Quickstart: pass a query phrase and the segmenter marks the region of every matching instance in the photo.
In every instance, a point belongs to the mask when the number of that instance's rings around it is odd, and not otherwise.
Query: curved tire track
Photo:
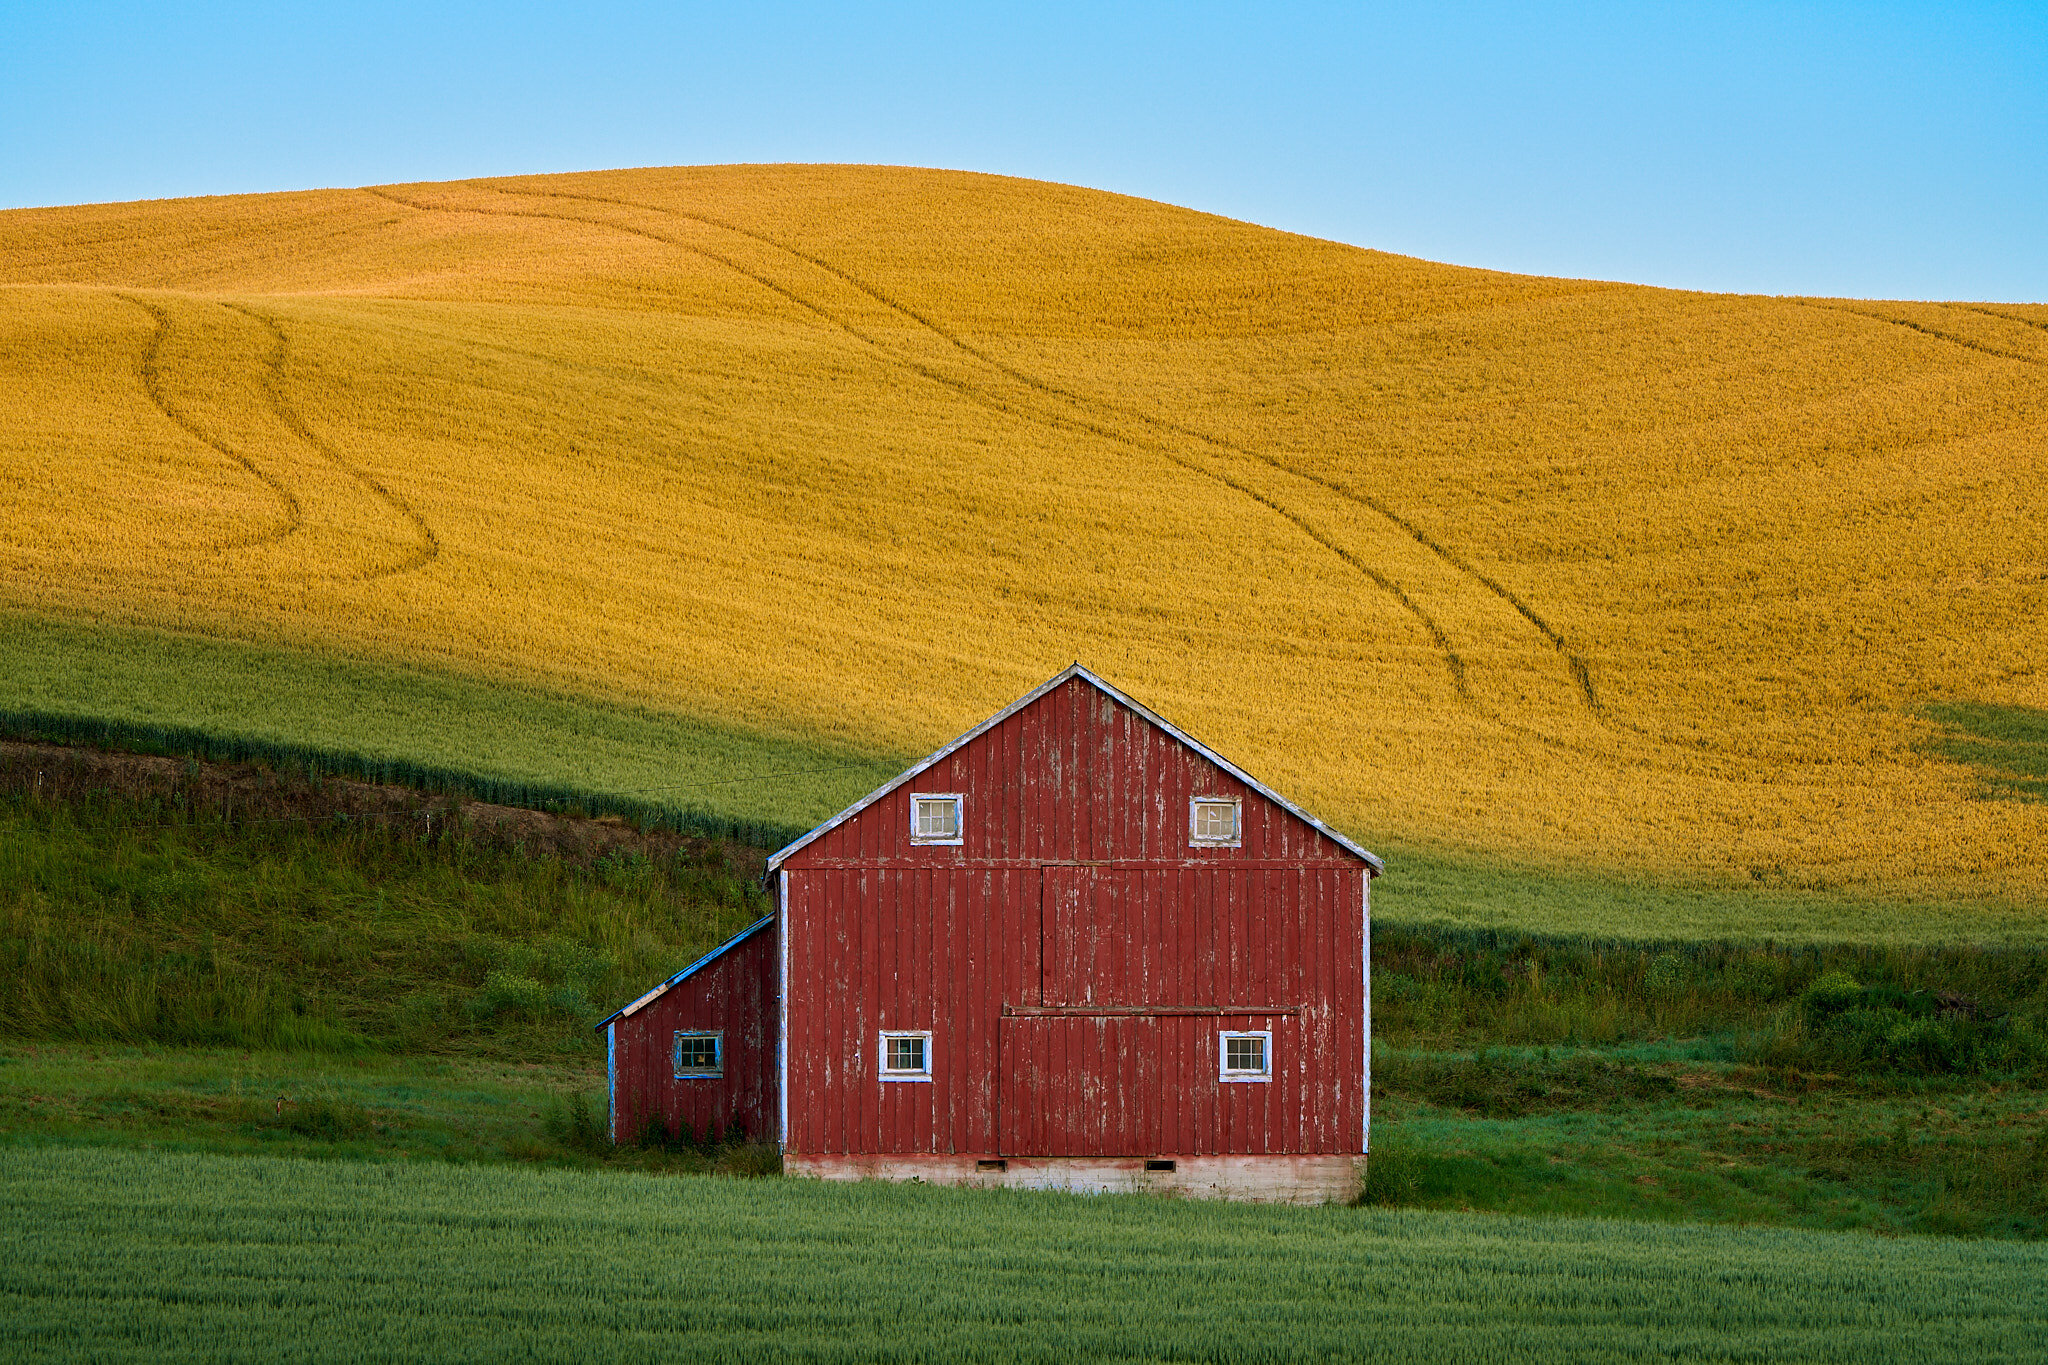
[[[437,534],[418,511],[366,471],[352,463],[313,432],[287,398],[283,390],[290,343],[286,331],[274,317],[241,304],[223,302],[222,306],[249,318],[267,329],[276,344],[266,359],[264,385],[274,415],[299,440],[407,521],[420,538],[420,547],[396,564],[353,576],[359,581],[371,581],[419,569],[439,556],[440,546]]]
[[[1015,370],[947,332],[944,328],[829,265],[760,235],[713,220],[651,206],[597,196],[497,190],[507,196],[572,198],[654,213],[737,233],[814,264],[985,364],[1035,390],[1062,398],[1085,410],[1082,416],[1054,415],[1022,409],[986,391],[896,352],[878,337],[766,275],[720,253],[637,227],[573,214],[549,214],[531,210],[491,209],[416,203],[381,189],[366,189],[367,193],[424,212],[470,213],[560,221],[619,230],[674,247],[735,271],[863,343],[883,358],[992,411],[1053,428],[1095,436],[1162,459],[1186,471],[1225,486],[1269,510],[1390,596],[1422,626],[1442,656],[1458,696],[1477,705],[1469,687],[1466,664],[1439,623],[1403,589],[1291,510],[1252,487],[1162,447],[1134,440],[1129,434],[1086,417],[1087,400]]]
[[[266,486],[285,508],[285,521],[279,529],[218,541],[213,548],[222,551],[279,543],[302,528],[305,518],[301,502],[283,482],[209,432],[176,406],[163,389],[159,364],[162,347],[173,328],[169,310],[127,293],[116,292],[114,296],[149,313],[156,325],[139,361],[139,378],[144,391],[164,417],[199,442],[236,464]]]
[[[1988,355],[2031,365],[2043,364],[2038,358],[2004,350],[1912,321],[1858,308],[1794,300],[1819,309],[1861,317],[1874,321],[1908,329],[1926,336]],[[1968,310],[2014,322],[2025,321],[1983,309],[1972,308]],[[2030,322],[2026,325],[2045,325]]]
[[[1525,619],[1562,656],[1587,707],[1606,718],[1585,659],[1522,598],[1377,499],[1357,493],[1332,480],[1206,432],[1074,391],[1018,368],[970,342],[933,319],[823,258],[757,231],[705,215],[629,200],[574,192],[500,189],[499,193],[584,200],[660,214],[732,232],[812,265],[935,335],[963,353],[1020,383],[1084,409],[1134,420],[1305,480],[1384,518],[1457,572],[1491,592]],[[1447,657],[1460,693],[1467,694],[1464,667],[1441,628],[1393,583],[1308,528],[1285,509],[1256,494],[1250,494],[1297,525],[1391,594],[1423,622]],[[1221,478],[1238,492],[1250,491]],[[1197,472],[1221,479],[1211,471],[1197,468]]]
[[[1952,305],[1965,307],[1970,311],[2009,322],[2048,331],[2048,321],[2004,312],[1994,308],[1971,305]]]

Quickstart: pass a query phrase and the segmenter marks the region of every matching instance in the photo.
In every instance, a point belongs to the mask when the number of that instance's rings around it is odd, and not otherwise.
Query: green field
[[[327,654],[112,626],[81,626],[0,613],[0,732],[169,752],[313,763],[327,771],[470,792],[515,804],[609,811],[773,846],[829,816],[899,772],[909,758],[856,752],[803,737],[755,733],[558,693]],[[1365,841],[1389,860],[1390,872],[1373,890],[1378,920],[1650,941],[1744,939],[1786,942],[1987,943],[2048,943],[2048,922],[2023,901],[1949,895],[1914,900],[1790,886],[1762,872],[1750,886],[1530,863],[1375,839]],[[2004,793],[2007,768],[2032,760],[2025,720],[1955,708],[1942,713],[1956,758],[1978,763],[1992,789]],[[2018,725],[2019,747],[1999,738]]]
[[[1601,1048],[1377,1051],[1369,1202],[1377,1206],[1516,1214],[2038,1240],[2048,1231],[2048,1118],[2041,1086],[1951,1077],[1814,1076],[1703,1059],[1721,1046],[1704,1041]],[[602,1137],[602,1057],[543,1062],[468,1055],[285,1052],[182,1046],[15,1042],[0,1046],[0,1148],[78,1147],[685,1173],[715,1170],[762,1174],[777,1169],[772,1147],[681,1142],[613,1146]]]
[[[654,1359],[861,1361],[1461,1360],[2032,1361],[2048,1351],[2048,1251],[2039,1246],[1340,1209],[1298,1210],[924,1189],[70,1150],[0,1150],[0,1220],[13,1230],[12,1254],[0,1263],[0,1353],[12,1358],[177,1359]]]
[[[689,1135],[615,1148],[599,1136],[603,1060],[590,1021],[760,912],[759,850],[565,814],[545,847],[518,845],[429,794],[393,792],[395,817],[358,818],[361,794],[306,770],[15,747],[0,754],[0,1217],[26,1251],[0,1270],[0,1357],[452,1357],[517,1354],[736,1359],[1994,1359],[2036,1356],[2048,1325],[2040,1241],[2048,1230],[2048,967],[2021,947],[1548,937],[1380,919],[1374,933],[1375,1120],[1365,1208],[1303,1211],[704,1178],[774,1172],[772,1148],[699,1145]]]
[[[590,1023],[763,912],[758,851],[560,816],[555,842],[530,847],[429,804],[368,820],[347,810],[363,794],[303,773],[14,746],[0,753],[0,1144],[82,1143],[224,1151],[689,1169],[711,1155],[675,1148],[618,1151],[579,1139],[570,1106],[601,1112],[602,1050]],[[1375,1141],[1372,1198],[1401,1206],[2040,1238],[2048,1228],[2048,972],[2039,953],[2017,948],[1598,941],[1381,922],[1374,930]]]
[[[774,844],[795,836],[900,771],[905,761],[791,737],[769,735],[520,686],[327,654],[123,627],[69,624],[0,613],[0,728],[63,740],[138,742],[161,751],[313,760],[331,771],[428,786],[461,786],[493,800],[539,805],[567,801]]]

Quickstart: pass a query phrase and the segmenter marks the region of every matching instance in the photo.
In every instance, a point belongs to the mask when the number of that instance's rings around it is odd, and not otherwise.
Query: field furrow
[[[1284,519],[1400,604],[1436,643],[1458,695],[1507,728],[1519,728],[1494,706],[1475,698],[1459,641],[1490,663],[1504,651],[1487,603],[1468,600],[1473,584],[1501,599],[1558,651],[1588,708],[1601,711],[1585,661],[1520,598],[1382,503],[1228,441],[1060,386],[1000,360],[900,298],[889,295],[824,258],[759,232],[708,217],[624,199],[565,191],[538,191],[545,196],[614,206],[716,229],[764,246],[786,263],[809,268],[885,309],[930,342],[919,354],[905,350],[903,333],[861,328],[846,309],[790,283],[777,283],[765,268],[738,264],[732,256],[705,254],[803,306],[917,373],[1000,411],[1019,414],[1052,428],[1096,436],[1215,481]],[[1302,510],[1304,505],[1326,500],[1329,493],[1369,511],[1443,561],[1440,566],[1419,561],[1380,527]],[[1506,689],[1525,698],[1532,670],[1522,668]],[[965,373],[948,378],[946,360],[970,362]],[[1470,582],[1444,581],[1443,565]],[[1244,470],[1242,464],[1266,466],[1264,475]]]
[[[358,576],[364,579],[380,578],[417,569],[432,561],[439,554],[439,541],[431,526],[411,504],[362,469],[350,463],[333,446],[314,433],[290,403],[286,393],[290,338],[276,318],[244,305],[229,302],[228,307],[262,324],[270,333],[275,343],[265,362],[265,387],[273,414],[294,436],[409,524],[419,539],[416,547],[391,564],[364,569]]]
[[[130,294],[118,294],[120,298],[146,311],[154,321],[155,327],[138,363],[138,377],[145,392],[164,417],[198,442],[235,463],[272,492],[282,506],[284,516],[278,525],[218,542],[213,548],[222,551],[274,543],[300,530],[305,522],[304,508],[292,491],[273,474],[266,471],[246,454],[230,447],[201,427],[167,395],[161,369],[163,349],[173,327],[170,309]]]

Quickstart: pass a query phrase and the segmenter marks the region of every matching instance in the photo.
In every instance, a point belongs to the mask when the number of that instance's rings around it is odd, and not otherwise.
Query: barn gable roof
[[[594,1025],[594,1030],[600,1031],[619,1019],[630,1016],[644,1008],[670,989],[691,977],[775,922],[776,915],[771,912],[636,999]]]
[[[1225,758],[1091,672],[1077,662],[1060,673],[772,855],[766,863],[771,874],[791,855],[855,816],[1025,708],[1074,678],[1086,682],[1216,765],[1366,863],[1375,877],[1385,870],[1381,859],[1268,787]]]

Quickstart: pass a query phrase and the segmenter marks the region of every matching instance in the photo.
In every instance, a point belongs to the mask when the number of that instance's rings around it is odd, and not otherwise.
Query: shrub
[[[488,973],[483,987],[473,996],[469,1007],[473,1016],[484,1019],[514,1012],[536,1020],[549,1005],[549,993],[546,987],[532,977],[520,975],[501,969],[494,969]]]
[[[1814,981],[1800,998],[1800,1014],[1810,1062],[1842,1068],[1878,1068],[1925,1075],[2037,1069],[2048,1059],[2037,1033],[2008,1014],[1993,1015],[1978,1002],[1952,993],[1883,985],[1863,986],[1845,973],[1829,972]]]

